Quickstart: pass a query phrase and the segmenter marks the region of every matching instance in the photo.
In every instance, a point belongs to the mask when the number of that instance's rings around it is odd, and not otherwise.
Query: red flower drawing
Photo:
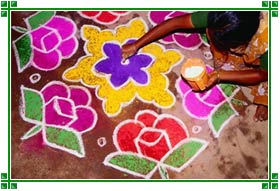
[[[79,14],[83,17],[90,19],[92,19],[96,22],[102,24],[107,25],[115,23],[120,17],[121,16],[128,14],[130,12],[124,11],[80,11]]]
[[[203,140],[195,138],[190,138],[186,127],[182,121],[174,116],[166,114],[158,114],[150,110],[144,110],[137,113],[134,120],[126,120],[120,123],[115,129],[113,136],[113,140],[118,152],[111,153],[104,159],[104,164],[106,165],[133,175],[145,178],[150,178],[158,168],[159,169],[161,176],[165,178],[168,177],[168,172],[164,169],[169,169],[177,172],[181,172],[185,168],[206,148],[208,143]]]

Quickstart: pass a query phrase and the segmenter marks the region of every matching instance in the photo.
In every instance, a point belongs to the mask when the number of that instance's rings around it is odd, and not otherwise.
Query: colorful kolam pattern
[[[167,169],[177,172],[180,172],[184,169],[207,147],[208,143],[204,140],[190,137],[186,126],[181,120],[174,116],[167,114],[158,114],[151,110],[142,110],[137,113],[134,119],[129,119],[122,122],[115,128],[113,135],[113,140],[116,147],[117,151],[108,155],[104,160],[104,164],[120,171],[144,178],[149,178],[154,174],[156,170],[159,170],[160,174],[166,178],[168,178],[168,173]]]
[[[183,107],[187,114],[192,117],[198,119],[204,120],[208,120],[209,127],[210,127],[215,137],[218,137],[222,130],[230,121],[234,117],[239,114],[234,108],[232,104],[233,98],[238,91],[240,90],[240,86],[226,84],[216,85],[210,89],[206,91],[201,93],[193,92],[190,86],[180,78],[176,81],[176,88],[179,93],[183,99]],[[207,72],[211,72],[213,69],[207,65]]]
[[[168,74],[174,66],[180,63],[182,56],[177,50],[167,50],[162,46],[155,43],[148,45],[142,49],[135,55],[130,57],[123,64],[121,56],[121,45],[139,38],[147,32],[147,26],[143,20],[137,18],[129,22],[127,26],[120,26],[114,30],[107,29],[103,30],[94,26],[84,25],[81,30],[81,36],[86,43],[84,48],[87,55],[79,59],[75,66],[70,68],[64,72],[63,79],[72,82],[82,82],[86,87],[95,88],[96,95],[103,103],[103,111],[109,116],[116,116],[121,112],[122,108],[131,103],[136,98],[146,103],[151,103],[160,108],[169,108],[173,106],[175,102],[175,97],[169,89],[169,80],[166,74]]]
[[[43,136],[43,141],[45,145],[64,151],[79,157],[85,157],[85,151],[82,138],[82,134],[92,130],[95,126],[98,119],[96,111],[91,106],[91,96],[89,92],[86,88],[79,86],[68,86],[62,82],[56,81],[51,81],[42,88],[41,91],[21,86],[21,98],[20,113],[23,120],[34,125],[32,128],[21,137],[22,140],[26,140],[34,136],[40,132]]]
[[[77,29],[75,23],[70,19],[66,17],[54,15],[57,13],[53,11],[44,11],[42,12],[38,12],[32,15],[24,20],[27,27],[27,29],[22,27],[14,26],[13,25],[13,29],[20,33],[24,33],[20,37],[13,41],[13,46],[16,58],[19,73],[24,71],[28,67],[32,66],[39,70],[44,71],[50,71],[55,69],[59,67],[64,59],[70,58],[77,50],[78,46],[78,42],[75,36]]]
[[[113,132],[109,130],[109,137],[103,134],[98,136],[93,141],[97,148],[107,150],[108,146],[112,146],[111,135],[116,152],[106,153],[101,160],[105,166],[141,178],[152,178],[157,170],[161,178],[169,178],[168,172],[181,172],[191,164],[208,146],[208,142],[202,139],[189,136],[200,136],[204,126],[193,125],[189,133],[187,127],[188,123],[171,114],[159,113],[160,109],[172,108],[176,102],[175,94],[182,99],[182,105],[187,115],[196,120],[207,120],[214,137],[218,138],[223,129],[238,113],[234,107],[235,96],[240,89],[238,86],[225,84],[216,85],[211,89],[202,93],[195,93],[180,77],[176,82],[175,87],[171,87],[169,75],[174,67],[180,64],[184,57],[178,50],[165,48],[166,44],[176,43],[179,49],[194,50],[199,48],[202,44],[207,45],[200,34],[192,34],[176,33],[165,38],[160,41],[164,46],[158,43],[152,43],[139,50],[136,54],[123,61],[121,54],[122,45],[133,42],[145,34],[148,30],[148,24],[141,18],[134,18],[125,25],[121,25],[113,29],[109,29],[108,25],[117,24],[121,17],[128,15],[129,11],[79,11],[77,15],[87,22],[78,31],[75,22],[69,18],[58,15],[53,11],[42,11],[34,14],[24,19],[26,27],[12,26],[13,30],[22,34],[13,43],[13,49],[15,54],[18,72],[23,74],[28,67],[34,67],[37,71],[33,72],[27,79],[29,85],[20,85],[20,118],[32,126],[21,137],[23,144],[28,139],[36,139],[36,135],[41,135],[42,143],[38,140],[39,148],[47,146],[80,158],[86,157],[86,149],[84,145],[83,135],[92,131],[96,126],[98,119],[97,111],[104,115],[103,119],[110,119],[117,116],[129,105],[138,100],[143,103],[152,104],[159,109],[158,113],[151,110],[137,110],[134,119],[122,119],[118,121],[114,118]],[[149,24],[156,25],[170,18],[176,17],[187,13],[179,11],[149,11],[148,16]],[[58,70],[59,66],[78,51],[83,54],[68,66],[65,71]],[[57,79],[46,81],[45,74],[57,69],[60,73]],[[78,40],[81,36],[80,42],[84,41],[84,49],[78,50]],[[93,100],[93,96],[102,106],[99,111]],[[208,51],[204,58],[213,59]],[[210,66],[206,66],[208,72],[213,70]],[[61,73],[64,82],[60,81]]]
[[[79,11],[78,13],[83,17],[88,19],[92,19],[95,22],[104,25],[108,25],[116,23],[120,18],[121,16],[125,16],[125,15],[129,14],[129,11]]]
[[[160,42],[166,44],[174,43],[180,47],[184,49],[190,50],[194,50],[198,48],[203,44],[207,46],[209,46],[207,42],[206,38],[204,34],[195,33],[189,34],[191,33],[186,33],[183,32],[179,33],[175,33],[167,36],[161,39]],[[169,19],[170,19],[186,14],[190,14],[190,12],[176,11],[150,11],[148,15],[148,17],[151,23],[155,26]]]

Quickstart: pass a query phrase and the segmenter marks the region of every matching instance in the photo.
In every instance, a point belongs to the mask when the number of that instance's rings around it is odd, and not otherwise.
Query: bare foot
[[[254,120],[257,121],[264,121],[268,119],[268,107],[263,105],[258,105],[256,109],[256,112],[254,116]]]

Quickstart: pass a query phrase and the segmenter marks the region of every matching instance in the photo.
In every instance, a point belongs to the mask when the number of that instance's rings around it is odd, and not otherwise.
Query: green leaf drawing
[[[29,35],[30,34],[27,34],[23,35],[16,40],[14,44],[15,46],[16,55],[18,60],[17,60],[19,67],[19,71],[21,72],[27,67],[30,62],[30,60],[32,56],[31,39]]]
[[[186,163],[190,161],[203,149],[206,143],[207,142],[202,141],[198,139],[189,139],[188,141],[179,147],[175,150],[164,160],[164,164],[166,164],[175,168],[179,168],[186,164]]]
[[[28,22],[32,30],[37,28],[49,21],[55,14],[55,12],[53,11],[41,11],[43,12],[39,12],[28,18],[27,22]]]
[[[30,89],[23,87],[22,88],[23,105],[22,107],[24,115],[24,117],[28,120],[34,120],[40,122],[42,122],[43,116],[43,101],[40,93],[35,90]]]
[[[46,138],[48,142],[48,143],[52,143],[49,145],[59,149],[67,151],[80,157],[83,157],[84,155],[84,150],[81,139],[79,134],[69,130],[52,127],[48,126],[47,128],[46,126]]]
[[[228,102],[226,102],[220,106],[219,107],[212,115],[211,124],[209,125],[212,125],[214,129],[215,133],[219,132],[219,130],[223,127],[225,122],[233,115],[235,114],[234,110],[233,110]]]
[[[242,100],[237,99],[233,98],[232,97],[231,102],[233,105],[242,106],[247,106],[248,104],[248,103]]]
[[[21,140],[25,140],[30,138],[34,136],[40,132],[41,132],[42,128],[42,126],[41,125],[37,125],[32,128],[26,133],[25,134],[22,138],[21,136]]]
[[[26,28],[18,26],[14,26],[11,28],[17,32],[21,33],[25,33],[29,31],[26,29]]]
[[[221,84],[219,85],[220,87],[227,97],[230,97],[238,87],[238,86],[230,84]]]
[[[114,156],[109,160],[109,164],[112,164],[122,168],[134,172],[144,175],[146,175],[150,172],[156,167],[157,163],[153,161],[131,154],[120,154]]]

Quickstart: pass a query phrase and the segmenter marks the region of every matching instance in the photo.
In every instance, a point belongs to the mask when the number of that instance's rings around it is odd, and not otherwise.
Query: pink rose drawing
[[[96,22],[100,24],[107,25],[113,24],[117,21],[118,21],[120,17],[128,14],[130,12],[126,11],[79,11],[79,14],[83,17],[94,20]]]
[[[215,137],[218,137],[221,131],[225,125],[229,122],[231,118],[239,114],[235,110],[231,103],[233,97],[240,89],[237,85],[223,84],[217,85],[207,91],[201,93],[197,92],[193,92],[191,87],[185,82],[180,78],[176,81],[176,88],[179,93],[183,99],[183,105],[184,109],[188,115],[194,118],[198,119],[207,120],[213,133]],[[207,65],[206,68],[207,72],[211,72],[213,69]]]
[[[198,48],[203,44],[208,45],[202,38],[202,36],[198,33],[190,33],[192,34],[185,33],[181,32],[183,33],[177,33],[169,35],[160,40],[161,43],[167,44],[174,43],[181,47],[181,48],[189,50],[193,50]],[[154,25],[154,26],[159,24],[166,20],[170,19],[186,14],[188,14],[188,12],[178,11],[150,11],[149,16],[148,14],[150,22]]]
[[[28,29],[23,28],[21,27],[13,26],[13,29],[24,34],[13,42],[18,68],[18,72],[23,72],[27,67],[32,66],[39,70],[46,71],[54,70],[60,66],[63,59],[70,58],[76,51],[78,46],[78,42],[75,36],[77,30],[74,22],[70,19],[66,17],[60,16],[55,15],[55,12],[51,11],[41,11],[43,12],[38,12],[25,19],[26,24]]]
[[[45,144],[51,147],[59,149],[75,155],[79,157],[84,157],[85,153],[82,138],[82,134],[86,133],[94,128],[98,119],[96,111],[90,107],[91,103],[91,96],[89,92],[86,88],[78,86],[70,86],[58,81],[52,81],[47,84],[39,91],[22,86],[21,89],[22,96],[21,113],[22,119],[35,125],[20,139],[24,140],[28,139],[40,132],[43,134],[43,139]]]
[[[104,163],[106,165],[131,174],[145,178],[150,178],[154,173],[156,169],[162,170],[167,168],[174,171],[179,172],[185,168],[200,153],[208,146],[206,141],[194,138],[190,138],[186,127],[182,121],[172,115],[164,114],[159,115],[153,111],[149,110],[138,111],[134,120],[126,120],[120,123],[115,129],[113,136],[114,143],[118,151],[110,154],[105,158]],[[167,172],[168,171],[164,170],[166,176]]]

